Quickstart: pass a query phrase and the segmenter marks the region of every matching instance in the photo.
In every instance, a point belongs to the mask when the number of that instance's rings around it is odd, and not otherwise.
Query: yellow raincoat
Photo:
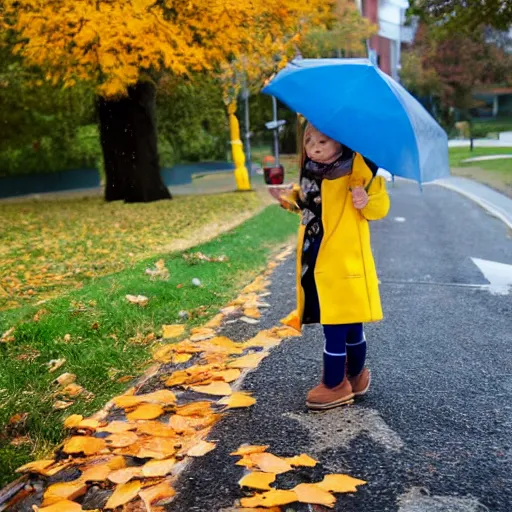
[[[374,177],[361,155],[356,153],[351,174],[332,180],[323,179],[321,187],[323,235],[314,271],[320,307],[320,324],[332,324],[361,323],[380,321],[383,317],[378,286],[378,280],[370,243],[370,231],[368,221],[381,219],[387,215],[390,205],[389,197],[386,191],[385,180],[379,176]],[[297,254],[297,311],[301,325],[304,314],[305,298],[301,280],[301,263],[305,226],[301,224],[299,231]],[[350,189],[357,186],[368,187],[369,201],[366,207],[359,211],[353,206]],[[292,196],[298,197],[300,188],[296,187]]]

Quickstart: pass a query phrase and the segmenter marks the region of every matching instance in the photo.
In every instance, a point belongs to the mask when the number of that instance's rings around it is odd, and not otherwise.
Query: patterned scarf
[[[321,217],[321,181],[324,179],[333,180],[348,174],[352,171],[353,160],[355,155],[351,150],[345,147],[342,153],[334,162],[327,164],[322,164],[309,159],[306,161],[302,172],[301,183],[301,199],[303,208],[302,223],[307,225],[316,217]]]

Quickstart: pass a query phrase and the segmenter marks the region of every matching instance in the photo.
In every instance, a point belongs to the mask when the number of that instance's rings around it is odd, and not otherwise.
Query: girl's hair
[[[301,122],[299,119],[298,127],[299,131],[299,135],[298,139],[299,143],[298,153],[300,154],[299,166],[299,179],[303,178],[302,177],[302,173],[307,157],[305,146],[305,140],[308,129],[309,124],[307,120],[303,119]]]

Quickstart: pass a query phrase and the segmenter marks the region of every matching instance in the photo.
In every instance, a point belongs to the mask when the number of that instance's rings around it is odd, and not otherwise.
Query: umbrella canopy
[[[299,113],[326,135],[360,153],[394,175],[422,182],[432,181],[449,175],[448,146],[447,134],[416,99],[399,84],[376,67],[368,59],[301,59],[292,62],[272,79],[262,92],[274,96],[293,110]]]

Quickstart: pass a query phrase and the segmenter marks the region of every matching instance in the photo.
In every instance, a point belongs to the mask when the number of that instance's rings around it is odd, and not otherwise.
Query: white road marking
[[[410,490],[406,493],[400,496],[398,502],[399,508],[398,512],[484,512],[490,510],[476,499],[469,497],[465,498],[445,496],[431,496],[426,490],[416,487]]]
[[[475,258],[471,258],[472,260],[479,269],[490,284],[486,287],[491,294],[496,295],[507,295],[510,293],[512,285],[512,265]]]
[[[388,451],[399,452],[404,445],[400,437],[385,422],[378,412],[372,409],[355,406],[347,406],[320,413],[287,413],[283,415],[297,421],[309,430],[311,437],[313,453],[320,453],[327,449],[335,449],[341,447],[348,447],[352,441],[361,435],[365,434],[373,441],[380,444]]]
[[[395,216],[394,221],[400,223],[404,223],[406,220],[406,218],[402,217],[396,217]]]

